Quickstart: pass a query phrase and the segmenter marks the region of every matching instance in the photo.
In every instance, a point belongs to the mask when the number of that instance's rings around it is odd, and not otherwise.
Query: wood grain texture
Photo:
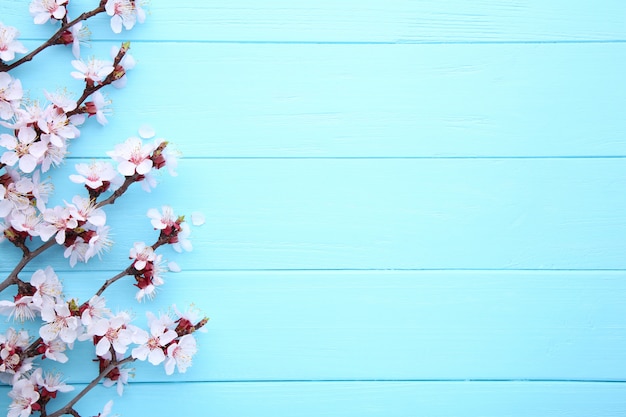
[[[606,0],[595,2],[557,0],[503,1],[497,0],[457,1],[419,0],[366,0],[357,2],[326,0],[308,0],[300,1],[276,0],[260,3],[254,0],[239,0],[227,2],[192,0],[174,5],[167,2],[153,1],[150,5],[151,12],[146,23],[139,29],[116,36],[108,28],[108,17],[102,16],[91,25],[94,33],[104,33],[105,38],[154,40],[256,42],[412,42],[487,42],[512,41],[521,42],[582,41],[610,41],[626,39],[626,29],[622,23],[626,7],[620,0]],[[5,23],[20,27],[24,36],[41,38],[50,31],[34,25],[27,14],[26,2],[19,0],[5,0],[0,7],[0,15]]]
[[[100,157],[116,142],[134,134],[142,123],[148,123],[180,146],[183,155],[215,157],[555,157],[626,156],[626,124],[622,110],[626,104],[626,87],[624,83],[626,44],[463,45],[285,45],[142,43],[130,47],[139,64],[128,74],[129,84],[125,90],[106,90],[113,103],[109,124],[104,129],[92,120],[71,151],[73,156]],[[69,49],[58,52],[49,71],[58,84],[50,86],[45,78],[31,81],[33,94],[43,87],[55,89],[66,83],[70,91],[81,92],[82,84],[70,78]],[[50,52],[17,73],[32,74],[38,63],[55,55]],[[94,44],[93,51],[109,57],[109,43]]]
[[[626,272],[572,272],[435,271],[425,272],[358,271],[344,272],[312,271],[230,272],[185,271],[168,275],[156,298],[138,305],[133,298],[137,290],[129,276],[105,293],[113,311],[131,306],[137,326],[146,324],[145,310],[166,312],[173,303],[185,311],[192,302],[197,310],[210,317],[206,332],[197,335],[200,351],[187,373],[165,378],[163,367],[135,362],[136,381],[193,381],[386,380],[540,380],[621,381],[626,373],[626,325],[622,317],[626,314]],[[111,273],[60,273],[65,289],[80,301],[88,300]],[[73,382],[86,382],[92,379],[98,366],[70,367]],[[94,356],[92,345],[80,343],[72,353],[86,363]],[[66,370],[68,366],[56,365],[57,370]]]
[[[113,390],[101,388],[95,389],[77,409],[85,415],[95,415],[100,411],[109,396],[116,396],[112,412],[128,414],[128,410],[155,416],[208,415],[219,417],[288,416],[301,417],[401,417],[417,414],[439,417],[467,416],[472,417],[555,417],[621,416],[626,406],[626,387],[622,384],[555,383],[551,382],[540,383],[512,382],[505,383],[431,382],[331,382],[265,383],[187,383],[179,386],[174,401],[156,401],[155,398],[172,398],[172,387],[165,384],[133,384],[125,389],[124,397],[117,397]],[[0,395],[7,390],[0,386]]]
[[[129,249],[136,240],[153,241],[156,236],[146,216],[147,208],[169,204],[182,215],[198,210],[206,214],[207,224],[191,233],[198,250],[181,260],[187,268],[208,270],[325,269],[624,269],[626,247],[626,214],[619,212],[626,190],[623,159],[464,159],[458,160],[416,159],[190,159],[182,161],[178,177],[160,176],[162,183],[151,195],[138,189],[109,209],[109,219],[116,245],[101,263],[88,264],[89,270],[125,268]],[[74,193],[81,193],[81,187],[66,180],[72,166],[57,173],[66,194],[56,196],[52,204],[70,200]],[[20,251],[14,249],[0,260],[0,269],[6,271]],[[67,260],[57,257],[49,262],[58,270],[68,270]],[[37,259],[29,269],[43,266]],[[131,224],[136,233],[124,233]]]
[[[626,214],[626,128],[625,1],[510,0],[438,1],[233,0],[228,2],[191,0],[183,3],[152,1],[149,20],[134,31],[113,36],[104,15],[90,26],[97,35],[83,56],[107,57],[110,45],[130,38],[138,66],[130,72],[126,90],[107,91],[115,110],[106,129],[90,122],[72,148],[68,163],[52,175],[55,180],[67,178],[74,164],[104,157],[104,152],[148,122],[183,151],[178,178],[159,177],[161,184],[151,195],[138,191],[118,202],[107,212],[117,245],[102,260],[71,269],[63,258],[34,261],[21,276],[47,264],[54,265],[71,295],[86,300],[104,280],[126,267],[132,242],[154,239],[146,209],[170,203],[179,214],[203,211],[208,223],[192,232],[194,251],[183,256],[165,250],[165,258],[179,262],[184,272],[169,275],[156,300],[136,305],[133,285],[126,278],[107,293],[115,310],[131,303],[138,325],[144,321],[144,310],[192,304],[211,317],[206,334],[199,334],[200,351],[188,373],[168,378],[160,368],[134,363],[138,376],[123,398],[98,387],[79,408],[83,416],[96,415],[108,398],[116,398],[114,412],[124,415],[307,416],[624,416],[626,408]],[[32,99],[40,99],[40,87],[80,90],[81,85],[70,78],[70,51],[48,51],[13,74],[22,77]],[[51,26],[32,26],[24,0],[0,2],[0,21],[18,26],[29,49],[51,32]],[[80,385],[92,378],[92,370],[74,363],[57,366]],[[0,271],[6,274],[19,256],[16,250],[5,243],[0,246]],[[81,188],[62,179],[51,204],[71,199]],[[93,354],[88,346],[77,346],[74,351],[89,364]],[[8,405],[7,388],[0,385],[0,410]]]

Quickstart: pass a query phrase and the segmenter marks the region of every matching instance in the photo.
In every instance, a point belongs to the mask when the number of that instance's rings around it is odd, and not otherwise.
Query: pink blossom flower
[[[105,298],[97,295],[92,296],[82,312],[81,316],[81,320],[82,324],[87,326],[91,325],[94,321],[94,319],[101,319],[110,316],[110,310],[106,306],[106,302]]]
[[[7,122],[0,122],[0,126],[1,125],[10,129],[15,130],[19,129],[37,122],[37,120],[42,116],[43,110],[40,105],[38,101],[35,101],[26,105],[23,101],[20,108],[15,109],[14,116],[11,123]]]
[[[8,394],[13,400],[9,406],[7,417],[26,417],[30,416],[32,412],[40,409],[38,402],[40,395],[36,389],[34,384],[28,379],[21,379],[16,381],[12,389]]]
[[[69,176],[70,180],[75,183],[84,183],[86,187],[95,190],[104,188],[108,190],[108,185],[117,182],[116,179],[119,175],[111,163],[100,161],[95,161],[89,164],[84,163],[76,164],[75,167],[79,175],[73,174]]]
[[[96,227],[105,225],[106,221],[106,214],[104,210],[100,208],[96,208],[95,202],[89,198],[76,195],[72,199],[72,204],[65,203],[70,213],[71,217],[76,219],[82,222],[86,222]]]
[[[45,142],[37,141],[37,134],[34,128],[30,127],[21,127],[18,132],[17,137],[7,134],[0,134],[0,145],[9,150],[4,152],[0,158],[0,162],[4,163],[9,166],[14,166],[17,162],[21,171],[25,173],[29,173],[33,172],[47,150],[47,146]]]
[[[66,9],[65,4],[67,4],[69,0],[32,0],[29,6],[29,12],[34,18],[34,24],[44,24],[51,19],[60,20],[66,15]]]
[[[63,287],[52,267],[48,266],[44,269],[39,269],[34,272],[30,279],[30,283],[36,290],[34,295],[33,293],[33,303],[40,308],[53,306],[57,303],[63,303],[62,295]]]
[[[129,325],[130,317],[127,313],[122,312],[108,319],[100,319],[94,322],[90,330],[94,336],[98,336],[96,344],[96,354],[103,357],[112,346],[114,351],[122,355],[128,350],[128,345],[132,343],[133,337],[133,328]]]
[[[190,226],[185,222],[180,224],[181,229],[177,235],[177,242],[172,243],[172,246],[175,251],[180,253],[184,251],[192,251],[193,247],[191,242],[189,238],[191,231]]]
[[[76,109],[77,106],[77,102],[69,96],[67,92],[63,91],[55,93],[50,93],[44,90],[44,94],[46,98],[50,101],[57,112],[66,113]]]
[[[158,184],[156,178],[151,174],[153,173],[149,172],[142,176],[144,177],[140,184],[143,191],[150,193],[152,189],[156,188],[157,184]]]
[[[133,266],[137,271],[143,270],[148,262],[155,262],[156,256],[152,247],[147,245],[143,242],[135,242],[133,248],[130,249],[129,259],[135,259]]]
[[[65,113],[57,111],[57,107],[53,104],[45,109],[37,121],[37,125],[43,133],[41,134],[42,139],[47,139],[53,145],[60,148],[65,148],[68,139],[73,139],[79,136],[80,132],[74,125],[70,123]]]
[[[48,223],[48,227],[42,228],[41,233],[42,238],[45,242],[53,235],[55,235],[56,242],[60,245],[64,244],[65,242],[67,231],[75,229],[78,225],[77,219],[73,218],[68,207],[56,206],[55,207],[46,209],[43,214],[43,219]]]
[[[155,152],[153,156],[154,163],[154,168],[159,169],[167,167],[168,171],[171,176],[177,176],[176,169],[178,165],[177,152],[171,150],[171,148],[166,140],[162,138],[156,138],[153,143],[153,148]],[[139,134],[142,139],[149,139],[154,138],[156,134],[152,127],[146,125],[142,125],[139,130]]]
[[[136,285],[139,289],[136,295],[137,301],[142,301],[144,297],[153,298],[156,294],[157,287],[163,285],[164,283],[162,276],[167,270],[163,265],[162,259],[162,255],[156,255],[154,260],[146,264],[144,268],[141,269],[142,274],[135,277],[137,281]]]
[[[30,344],[30,338],[28,332],[24,330],[16,331],[12,328],[8,328],[5,334],[0,334],[0,373],[11,374],[15,380],[32,368],[32,359],[28,360],[22,360],[21,354]],[[4,375],[2,379],[5,382],[7,379]]]
[[[11,216],[10,221],[11,227],[18,232],[24,232],[33,237],[40,236],[43,227],[46,225],[41,223],[41,219],[34,208],[32,207],[21,211],[14,211]]]
[[[72,268],[76,265],[78,261],[84,262],[85,256],[88,246],[81,237],[77,237],[71,245],[67,246],[64,252],[64,258],[69,259],[69,263]]]
[[[203,320],[208,320],[203,316],[199,310],[192,305],[186,311],[182,312],[178,310],[176,305],[171,306],[178,317],[176,321],[177,325],[176,330],[179,335],[181,335],[196,331],[195,327],[196,324]],[[206,332],[206,327],[200,327],[197,331]]]
[[[18,321],[23,322],[27,320],[33,320],[36,316],[39,310],[39,309],[33,302],[33,297],[29,295],[17,295],[13,301],[7,300],[0,300],[0,314],[7,315],[9,319],[13,316]]]
[[[68,361],[68,357],[62,352],[65,352],[67,348],[67,344],[59,339],[55,339],[48,342],[42,342],[38,351],[40,353],[42,353],[43,357],[60,363],[65,363]]]
[[[112,373],[114,374],[109,373],[103,380],[103,386],[108,387],[106,388],[116,385],[116,391],[119,396],[122,396],[125,384],[127,386],[132,369],[130,369],[123,367],[116,367]]]
[[[123,57],[120,61],[116,69],[116,73],[122,73],[122,76],[111,83],[112,86],[119,89],[125,87],[127,83],[127,79],[126,75],[127,71],[132,69],[135,67],[136,63],[135,59],[127,50]],[[112,46],[110,54],[113,60],[118,54],[120,50],[120,46]]]
[[[62,33],[60,38],[59,38],[58,42],[64,45],[71,45],[73,55],[76,59],[80,59],[80,48],[81,44],[88,45],[89,43],[90,32],[87,26],[83,26],[83,22],[77,22],[69,28]],[[71,18],[66,13],[67,21],[71,21]]]
[[[151,224],[155,229],[160,230],[166,229],[167,227],[171,227],[175,224],[178,219],[173,210],[171,206],[164,205],[162,208],[162,214],[156,209],[152,208],[148,210],[147,215],[151,220]]]
[[[46,205],[49,197],[53,190],[53,186],[49,178],[41,179],[40,171],[35,171],[31,177],[31,179],[33,186],[32,190],[32,194],[36,202],[36,206],[39,211],[42,212],[46,209]]]
[[[61,146],[57,146],[52,144],[49,139],[48,135],[42,135],[41,141],[46,144],[47,149],[40,163],[42,173],[43,172],[47,172],[51,166],[57,166],[64,162],[67,151],[67,145],[62,137],[61,141],[63,142]]]
[[[8,183],[0,184],[0,217],[4,217],[14,210],[21,211],[28,210],[31,205],[30,197],[32,194],[34,186],[33,182],[28,177],[21,177],[17,171],[11,170],[5,168],[11,179]]]
[[[116,145],[113,151],[106,152],[118,163],[118,172],[125,176],[131,176],[136,173],[140,175],[145,175],[152,169],[153,163],[150,157],[154,149],[152,145],[142,143],[141,139],[134,137],[130,137],[123,143]]]
[[[19,32],[16,28],[9,26],[4,26],[0,21],[0,60],[6,62],[14,59],[16,53],[26,53],[27,49],[23,45],[23,44],[15,39],[19,36]]]
[[[69,386],[62,381],[60,374],[47,372],[44,374],[42,368],[37,368],[33,373],[29,379],[37,386],[44,389],[44,395],[52,394],[49,398],[54,398],[57,392],[63,393],[73,391],[75,387]]]
[[[106,13],[111,17],[110,26],[114,33],[121,33],[123,27],[128,30],[132,29],[136,22],[143,23],[145,19],[145,14],[138,1],[128,0],[108,0],[105,5]]]
[[[162,318],[157,318],[149,312],[148,317],[149,321],[148,324],[150,328],[150,334],[144,330],[140,329],[135,339],[140,345],[132,350],[132,356],[137,359],[143,361],[147,359],[151,364],[156,365],[161,363],[166,359],[164,349],[177,337],[177,333],[173,330],[169,329]],[[168,322],[172,322],[168,316],[163,316]]]
[[[48,342],[58,337],[64,342],[70,344],[74,342],[78,335],[78,330],[80,323],[77,317],[73,316],[70,311],[67,303],[63,303],[52,306],[43,306],[41,313],[42,319],[47,323],[40,328],[39,333],[44,342]]]
[[[113,243],[109,236],[110,229],[109,226],[99,226],[94,230],[90,230],[91,237],[87,242],[87,248],[84,254],[84,259],[81,260],[86,263],[91,258],[97,255],[100,259],[102,252],[109,250]]]
[[[91,96],[92,100],[85,103],[85,110],[89,117],[95,116],[98,123],[105,125],[109,122],[106,118],[106,114],[108,114],[112,111],[106,107],[111,104],[111,100],[106,100],[102,93],[96,90]]]
[[[94,229],[90,228],[81,232],[71,243],[65,242],[66,248],[64,252],[64,257],[69,259],[70,266],[74,267],[78,261],[87,263],[92,257],[96,256],[101,257],[102,252],[108,250],[112,245],[112,241],[109,236],[110,228],[107,226],[101,226]]]
[[[93,58],[86,63],[82,60],[73,60],[72,65],[77,71],[71,72],[71,76],[77,79],[84,79],[88,85],[93,85],[97,82],[102,82],[106,76],[110,74],[114,69],[110,61],[104,61]]]
[[[0,118],[3,119],[8,120],[12,118],[15,112],[18,107],[23,95],[22,85],[19,79],[14,79],[8,72],[0,72]]]
[[[188,334],[183,336],[176,342],[169,345],[167,349],[167,359],[165,363],[165,370],[167,375],[173,374],[175,366],[180,373],[185,373],[187,369],[192,363],[192,358],[197,351],[196,341],[192,334]]]

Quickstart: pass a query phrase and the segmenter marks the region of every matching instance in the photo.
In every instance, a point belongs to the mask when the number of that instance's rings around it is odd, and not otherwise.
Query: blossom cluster
[[[129,363],[139,360],[162,366],[166,375],[187,370],[197,349],[195,332],[204,329],[207,319],[192,308],[182,312],[174,306],[166,313],[147,313],[147,328],[136,325],[130,310],[112,312],[103,293],[113,284],[125,277],[133,284],[137,302],[155,298],[168,273],[181,271],[177,263],[166,261],[160,250],[166,245],[179,252],[192,250],[190,224],[168,205],[147,210],[147,222],[158,233],[153,243],[137,241],[129,249],[126,267],[102,284],[98,291],[86,301],[70,297],[52,265],[37,269],[25,280],[25,267],[52,247],[60,247],[70,267],[103,257],[113,243],[106,209],[136,184],[148,192],[157,186],[156,171],[163,170],[175,177],[178,161],[167,140],[157,137],[150,127],[143,125],[135,135],[116,145],[107,154],[110,160],[100,159],[87,163],[77,163],[68,181],[84,186],[82,193],[63,200],[62,204],[50,204],[50,197],[59,186],[43,175],[65,162],[71,143],[81,137],[81,128],[91,118],[102,125],[107,125],[111,102],[102,92],[105,87],[124,88],[127,83],[127,74],[137,63],[129,53],[130,43],[112,46],[109,58],[81,58],[81,46],[87,44],[89,31],[84,22],[99,14],[108,16],[113,33],[119,33],[145,21],[146,12],[140,0],[98,0],[95,8],[70,19],[70,0],[32,0],[28,9],[35,24],[49,23],[57,30],[45,43],[30,52],[20,41],[18,29],[0,22],[0,244],[21,252],[21,259],[0,285],[0,294],[14,287],[11,299],[0,299],[0,313],[17,323],[33,322],[38,324],[37,334],[13,326],[0,333],[0,382],[11,385],[8,417],[26,417],[35,412],[51,417],[66,415],[80,416],[72,401],[51,411],[58,393],[67,393],[73,390],[61,374],[47,370],[46,364],[68,362],[76,342],[93,345],[93,382],[76,395],[76,401],[97,383],[116,387],[120,395],[130,376]],[[28,97],[20,79],[13,76],[12,70],[30,61],[43,50],[56,45],[70,45],[73,58],[68,76],[83,83],[83,89],[75,99],[71,93],[43,91],[43,101]],[[192,225],[202,224],[204,220],[200,214],[193,213]],[[99,416],[109,414],[112,405],[109,401]]]
[[[118,391],[121,395],[123,383],[127,382],[128,371],[114,364],[122,360],[131,346],[131,357],[138,360],[147,360],[154,365],[164,364],[166,374],[171,375],[176,367],[181,372],[185,372],[196,352],[196,341],[193,334],[196,330],[202,330],[206,319],[201,318],[193,308],[181,313],[174,305],[172,314],[162,314],[157,316],[148,311],[148,331],[132,324],[132,314],[124,311],[113,314],[106,304],[104,296],[95,295],[81,305],[74,299],[68,300],[64,299],[61,281],[51,267],[33,272],[29,282],[21,286],[13,301],[0,300],[0,313],[24,320],[40,317],[42,321],[38,339],[33,343],[27,331],[10,328],[4,334],[0,334],[0,381],[14,385],[24,379],[32,379],[35,357],[62,363],[68,362],[67,350],[72,348],[77,341],[88,341],[93,343],[101,371],[110,367],[104,375],[106,385],[118,384]],[[39,372],[43,368],[34,368]]]

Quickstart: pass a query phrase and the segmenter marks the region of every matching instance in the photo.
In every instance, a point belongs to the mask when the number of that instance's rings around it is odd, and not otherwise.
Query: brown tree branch
[[[92,10],[91,11],[85,12],[73,20],[69,22],[64,19],[60,28],[46,41],[28,54],[16,61],[10,64],[5,64],[0,62],[0,71],[7,72],[18,66],[30,61],[38,54],[50,46],[57,44],[63,33],[77,23],[88,19],[100,13],[105,12],[105,8],[106,0],[101,0],[99,6]]]
[[[49,414],[48,417],[59,417],[68,413],[74,415],[70,412],[73,410],[73,406],[81,399],[103,379],[110,371],[119,366],[123,365],[127,363],[134,362],[136,359],[131,356],[129,356],[119,361],[113,361],[93,380],[71,400],[64,406],[58,410],[53,413]]]

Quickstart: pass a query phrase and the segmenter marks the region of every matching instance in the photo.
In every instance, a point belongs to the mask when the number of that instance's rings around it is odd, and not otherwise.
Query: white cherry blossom
[[[26,232],[30,237],[42,236],[42,234],[48,238],[47,231],[48,224],[41,221],[41,219],[34,207],[30,207],[20,211],[14,210],[9,219],[11,227],[18,232]]]
[[[18,377],[24,372],[28,371],[32,367],[31,361],[21,361],[20,353],[30,345],[30,338],[28,332],[24,330],[17,331],[11,327],[7,329],[6,334],[0,334],[0,372],[14,375],[14,377]]]
[[[14,115],[15,111],[19,106],[19,104],[23,96],[23,92],[21,82],[19,79],[14,79],[8,72],[0,72],[0,118],[6,120],[11,119]]]
[[[122,58],[119,63],[119,67],[123,68],[124,74],[122,76],[111,83],[112,86],[119,89],[125,87],[127,83],[127,79],[126,75],[127,71],[133,69],[136,64],[134,57],[127,51]],[[120,46],[114,45],[111,49],[110,54],[112,59],[115,59],[120,50]]]
[[[113,379],[106,377],[103,380],[103,386],[107,387],[111,387],[116,385],[116,391],[119,396],[122,396],[124,388],[124,385],[127,385],[131,374],[132,369],[127,368],[123,367],[118,367],[117,370],[119,374],[116,377],[116,379]]]
[[[94,226],[104,226],[106,222],[106,214],[104,210],[100,208],[96,208],[95,202],[87,197],[82,197],[76,194],[72,199],[72,204],[66,204],[69,210],[71,216],[79,221],[87,222]]]
[[[29,11],[34,20],[34,24],[44,24],[51,19],[60,20],[66,15],[66,9],[65,4],[67,4],[69,0],[32,0],[29,6]]]
[[[102,319],[111,315],[110,310],[106,306],[106,298],[95,295],[91,297],[81,315],[81,321],[83,325],[89,326],[93,323],[95,319]]]
[[[109,250],[113,243],[109,236],[110,230],[110,226],[99,226],[94,230],[90,230],[91,237],[87,243],[87,247],[84,253],[84,259],[81,259],[81,261],[86,262],[93,257],[97,255],[100,259],[102,252]]]
[[[165,370],[167,375],[173,374],[175,367],[181,373],[185,373],[187,369],[192,363],[192,358],[197,351],[196,341],[192,334],[188,334],[181,337],[179,341],[169,345],[167,349],[167,358],[165,362]]]
[[[162,230],[168,227],[170,227],[176,222],[177,218],[172,207],[165,204],[162,208],[162,213],[156,209],[152,208],[148,210],[147,215],[151,219],[151,223],[154,228],[158,230]]]
[[[86,63],[82,60],[73,60],[72,65],[77,71],[71,72],[71,76],[77,79],[84,79],[90,86],[94,83],[103,81],[105,77],[111,73],[114,69],[112,62],[100,60],[92,58]]]
[[[122,312],[107,319],[100,319],[94,322],[90,329],[93,335],[100,337],[96,345],[96,354],[103,357],[112,346],[114,351],[122,355],[127,351],[128,347],[133,341],[133,329],[129,326],[130,317],[127,313]]]
[[[76,100],[72,99],[66,91],[61,91],[53,93],[44,90],[44,96],[50,101],[57,112],[64,112],[66,113],[74,110],[77,106]]]
[[[151,299],[156,295],[157,286],[158,287],[164,284],[163,275],[167,270],[162,261],[162,255],[155,255],[155,259],[150,262],[149,267],[145,266],[142,270],[144,273],[138,280],[137,284],[134,284],[140,289],[136,294],[137,301],[142,301],[145,296]],[[149,269],[149,273],[145,271]]]
[[[13,301],[7,300],[0,300],[0,314],[6,315],[10,319],[13,317],[16,321],[23,322],[28,320],[32,320],[36,317],[39,310],[38,306],[33,301],[33,297],[28,295],[17,295]]]
[[[78,225],[77,219],[72,217],[68,207],[56,206],[55,207],[46,209],[43,214],[43,219],[49,224],[41,231],[43,240],[47,241],[50,236],[55,235],[56,242],[61,245],[65,243],[66,235],[66,231],[75,229]]]
[[[54,105],[47,106],[37,121],[37,125],[43,133],[41,134],[42,139],[47,139],[53,145],[59,148],[65,148],[68,139],[73,139],[79,136],[80,132],[74,125],[70,123],[65,113],[58,111],[56,106]]]
[[[191,233],[191,229],[189,225],[185,222],[180,224],[181,229],[177,235],[177,242],[173,243],[172,246],[175,251],[180,253],[184,251],[192,251],[193,247],[189,237]]]
[[[104,183],[117,183],[118,174],[117,172],[111,163],[103,161],[95,161],[89,164],[83,163],[76,164],[75,168],[78,173],[70,175],[70,180],[75,183],[84,183],[89,188],[94,190],[103,187]]]
[[[19,36],[19,31],[14,27],[3,25],[0,21],[0,61],[12,61],[15,57],[15,53],[26,53],[27,49],[23,45],[23,44],[15,39]]]
[[[123,27],[127,30],[132,29],[136,22],[143,23],[145,19],[145,12],[139,4],[139,1],[123,0],[108,0],[105,5],[106,13],[111,17],[110,26],[114,33],[121,33]]]
[[[26,417],[30,416],[33,410],[33,405],[35,405],[41,396],[36,389],[34,384],[28,379],[24,378],[15,382],[12,389],[8,394],[13,401],[9,404],[9,409],[7,417]]]
[[[44,269],[39,269],[35,271],[31,277],[30,282],[31,285],[36,288],[36,292],[33,295],[33,303],[40,308],[53,306],[57,303],[63,302],[62,295],[63,287],[52,267],[48,266]]]
[[[33,383],[40,387],[43,387],[49,393],[54,393],[59,392],[63,393],[73,391],[75,387],[69,386],[62,381],[60,374],[48,372],[44,373],[42,368],[37,368],[33,373],[30,378]]]
[[[43,357],[61,363],[66,363],[69,359],[65,353],[64,353],[67,349],[67,344],[59,339],[55,339],[47,342],[42,342],[44,349]]]
[[[25,173],[32,173],[35,169],[47,150],[47,146],[45,142],[37,141],[37,134],[34,128],[26,126],[19,129],[17,137],[7,134],[0,134],[0,146],[4,147],[8,150],[0,156],[0,162],[4,163],[9,166],[14,166],[17,162],[21,171]]]
[[[58,337],[64,342],[70,344],[74,342],[78,335],[78,328],[80,324],[79,319],[71,314],[67,303],[63,303],[52,306],[43,306],[41,313],[42,319],[47,323],[40,328],[39,333],[44,342],[48,342]]]
[[[90,117],[95,116],[98,123],[105,126],[108,122],[106,115],[111,113],[111,109],[107,108],[112,102],[109,100],[105,99],[104,95],[99,91],[95,91],[91,96],[91,101],[85,103],[85,108],[87,113]]]
[[[150,333],[140,329],[136,337],[136,342],[141,345],[132,350],[132,356],[137,359],[143,361],[147,359],[152,365],[157,365],[163,362],[166,357],[164,351],[167,345],[173,341],[177,337],[177,333],[173,330],[169,328],[162,318],[158,318],[149,312],[148,314]],[[173,323],[168,316],[164,316],[169,323]]]
[[[124,142],[115,146],[114,150],[106,153],[118,163],[118,172],[125,176],[131,176],[135,174],[144,175],[148,173],[153,168],[153,163],[150,157],[155,148],[150,144],[144,144],[138,137],[130,137]]]
[[[140,271],[143,270],[148,262],[155,262],[156,256],[152,247],[147,245],[143,242],[135,242],[133,248],[130,249],[129,259],[135,259],[133,266],[136,270]]]

